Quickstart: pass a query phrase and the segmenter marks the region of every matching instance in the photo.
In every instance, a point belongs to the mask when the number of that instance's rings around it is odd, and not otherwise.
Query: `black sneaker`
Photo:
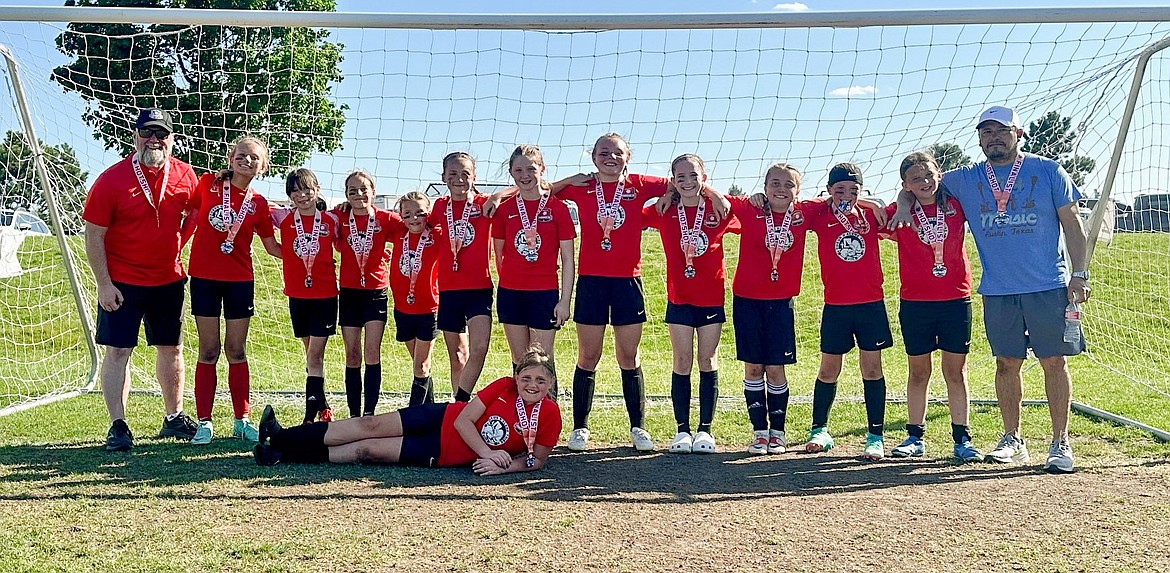
[[[281,451],[267,444],[259,443],[253,448],[254,459],[259,466],[272,466],[280,463],[282,456]]]
[[[124,419],[118,419],[113,422],[108,432],[105,447],[106,451],[117,452],[123,452],[130,451],[133,446],[133,436]]]
[[[198,429],[197,423],[189,416],[185,412],[181,412],[171,420],[164,417],[163,423],[158,437],[171,437],[186,441],[190,441],[195,435]]]
[[[266,444],[269,438],[280,433],[282,428],[277,420],[273,409],[271,405],[266,405],[259,422],[259,436],[258,440],[260,444]]]

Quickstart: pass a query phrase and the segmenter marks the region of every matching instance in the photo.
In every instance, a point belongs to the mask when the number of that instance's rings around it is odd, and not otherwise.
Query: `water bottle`
[[[1069,302],[1065,310],[1065,324],[1063,337],[1063,341],[1068,344],[1079,345],[1081,338],[1081,311],[1079,305],[1075,302]]]

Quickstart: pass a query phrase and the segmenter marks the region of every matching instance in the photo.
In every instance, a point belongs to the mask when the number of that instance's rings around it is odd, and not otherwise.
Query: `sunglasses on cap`
[[[144,139],[148,139],[152,136],[160,140],[167,138],[172,133],[168,130],[160,127],[146,127],[137,129],[138,136]]]

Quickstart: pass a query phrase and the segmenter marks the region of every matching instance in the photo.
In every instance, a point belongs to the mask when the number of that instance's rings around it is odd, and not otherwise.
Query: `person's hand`
[[[566,299],[561,299],[554,308],[554,316],[556,320],[556,326],[559,327],[563,326],[570,316],[569,305],[569,301]]]
[[[863,205],[871,210],[879,229],[885,227],[887,222],[888,218],[885,208],[875,203],[867,203]]]
[[[489,218],[493,217],[500,204],[502,201],[502,197],[497,194],[493,194],[489,198],[483,205],[482,209],[484,216]]]
[[[97,288],[99,306],[106,311],[111,312],[118,310],[122,305],[124,301],[123,295],[118,288],[111,283],[103,285],[99,284]]]
[[[502,468],[492,461],[485,458],[479,458],[472,464],[472,468],[475,473],[482,476],[495,475],[499,475],[505,473],[506,468]]]
[[[726,201],[719,192],[709,185],[704,183],[702,187],[703,194],[711,201],[714,212],[720,221],[726,219],[729,213],[730,203]]]
[[[570,177],[565,180],[566,184],[570,186],[584,186],[595,181],[596,173],[579,173]]]
[[[1090,298],[1090,288],[1087,281],[1080,278],[1072,277],[1067,288],[1068,292],[1068,301],[1079,304],[1085,302]]]
[[[890,230],[896,230],[905,227],[915,227],[913,218],[911,208],[899,202],[895,214],[889,218],[886,224],[886,228]],[[879,219],[879,227],[883,223]],[[875,217],[878,215],[875,211]]]
[[[762,193],[757,193],[749,196],[749,201],[752,206],[758,209],[764,209],[767,207],[768,203],[767,197]]]
[[[660,215],[664,214],[668,208],[672,206],[677,199],[674,193],[668,192],[659,198],[655,204],[655,211]]]
[[[216,181],[223,181],[230,180],[233,176],[233,171],[225,168],[218,171],[216,175]]]

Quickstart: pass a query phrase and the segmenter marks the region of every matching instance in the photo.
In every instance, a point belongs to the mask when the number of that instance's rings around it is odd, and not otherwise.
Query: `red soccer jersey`
[[[438,276],[437,271],[438,251],[435,239],[428,231],[419,234],[407,233],[399,234],[393,241],[390,269],[390,286],[394,300],[394,309],[407,314],[430,314],[438,309]],[[418,264],[418,272],[413,293],[414,303],[408,302],[411,293],[410,282],[411,262]]]
[[[193,199],[197,179],[190,165],[173,157],[168,160],[166,190],[162,189],[163,169],[141,168],[150,190],[152,203],[144,194],[132,167],[132,154],[110,167],[97,178],[86,199],[83,212],[84,221],[107,228],[104,242],[109,274],[113,281],[140,286],[156,286],[173,283],[185,277],[179,257],[181,246],[181,225]]]
[[[901,227],[890,238],[898,242],[899,273],[901,281],[900,297],[904,300],[919,301],[942,301],[970,298],[972,280],[971,267],[964,243],[964,232],[965,216],[957,200],[949,198],[948,203],[955,210],[952,214],[944,216],[944,224],[940,226],[943,239],[943,263],[946,273],[940,278],[933,273],[935,265],[934,252],[921,225],[921,221],[916,221],[916,229],[909,227]],[[930,227],[936,228],[937,207],[932,203],[921,207]],[[891,216],[897,210],[897,205],[888,205],[886,211]]]
[[[199,178],[192,207],[193,216],[197,216],[195,233],[192,239],[188,273],[193,277],[223,281],[254,281],[252,253],[253,234],[263,237],[275,236],[268,201],[261,195],[254,191],[243,210],[243,219],[233,240],[231,252],[226,254],[222,250],[228,234],[241,210],[246,190],[230,185],[229,198],[230,215],[223,207],[224,181],[216,181],[214,174],[208,173]]]
[[[338,219],[330,212],[320,212],[320,220],[315,231],[309,232],[314,226],[314,215],[301,215],[295,210],[282,209],[272,212],[280,232],[284,286],[284,294],[290,298],[307,299],[322,299],[338,296],[334,257],[334,243],[337,235]],[[310,251],[308,247],[314,241],[318,244],[317,251],[311,264],[311,274],[307,273],[307,266]],[[306,234],[306,240],[298,241],[295,220],[299,216],[303,228]],[[312,281],[311,287],[306,285],[306,276],[311,276]]]
[[[485,412],[477,419],[475,424],[486,444],[493,449],[506,451],[514,457],[528,451],[519,426],[519,417],[516,406],[518,394],[515,381],[510,377],[504,377],[493,382],[478,392],[477,396],[486,407]],[[468,402],[453,402],[447,406],[441,428],[439,466],[458,466],[471,464],[479,457],[464,441],[453,424],[461,411],[467,406]],[[552,448],[556,446],[562,427],[558,404],[547,397],[539,403],[541,408],[537,422],[536,444]],[[534,405],[525,405],[525,414],[531,416]]]
[[[686,304],[703,307],[723,306],[726,275],[722,242],[722,238],[733,219],[730,217],[720,220],[714,211],[711,201],[704,197],[705,211],[695,255],[692,261],[695,273],[693,278],[686,278],[686,260],[681,242],[682,234],[677,206],[670,206],[663,215],[659,215],[653,205],[643,208],[642,215],[647,226],[657,228],[663,245],[666,261],[668,301],[675,304]],[[687,229],[693,228],[698,207],[684,207]]]
[[[883,279],[879,250],[879,229],[871,211],[860,207],[861,217],[852,212],[845,217],[855,232],[850,232],[830,210],[828,200],[816,199],[809,202],[808,218],[811,231],[818,233],[818,253],[824,290],[825,303],[836,305],[862,304],[883,300],[884,294],[882,289]]]
[[[501,253],[501,260],[497,262],[500,287],[517,290],[546,290],[559,289],[558,272],[560,262],[559,241],[575,239],[576,232],[567,207],[555,197],[550,197],[544,209],[537,213],[539,200],[523,201],[530,220],[535,215],[537,235],[536,248],[531,250],[527,245],[517,204],[521,200],[518,194],[503,203],[495,214],[492,229],[492,238],[505,241]]]
[[[624,190],[611,234],[611,248],[608,252],[601,247],[603,236],[598,203],[593,185],[566,187],[557,194],[559,198],[573,201],[577,204],[581,230],[581,243],[577,270],[579,275],[624,278],[641,276],[641,237],[644,226],[642,219],[642,208],[646,201],[660,197],[667,192],[667,179],[661,177],[633,174],[628,175],[623,186]],[[603,183],[603,197],[607,206],[612,203],[618,183]]]
[[[753,207],[749,199],[742,197],[728,197],[732,207],[732,212],[740,223],[740,234],[739,257],[731,291],[737,296],[758,300],[777,300],[795,297],[800,293],[806,233],[809,228],[808,214],[815,210],[815,203],[794,201],[788,231],[781,235],[785,213],[773,213]],[[772,259],[766,240],[768,215],[774,220],[774,234],[781,238],[780,245],[786,246],[777,263],[777,281],[771,281]],[[736,232],[734,225],[729,231]]]
[[[370,207],[374,214],[372,226],[370,215],[359,215],[351,217],[351,212],[339,209],[333,211],[339,222],[336,248],[340,255],[339,283],[342,288],[381,290],[389,285],[386,268],[390,255],[386,245],[396,237],[401,237],[405,232],[405,227],[398,215],[388,211]],[[369,243],[369,250],[364,267],[364,272],[360,271],[355,250],[360,247],[363,240]],[[351,224],[356,225],[357,235],[351,234]],[[360,284],[364,273],[365,285]]]
[[[428,218],[439,254],[438,259],[439,285],[442,292],[448,291],[492,288],[489,266],[491,243],[490,238],[492,219],[483,214],[483,205],[491,196],[478,194],[471,198],[469,209],[467,201],[453,201],[448,195],[437,199]],[[452,208],[452,224],[461,228],[462,246],[459,250],[457,271],[453,269],[454,257],[451,247],[451,234],[448,229],[446,210],[449,203]],[[465,213],[468,218],[463,222]]]

